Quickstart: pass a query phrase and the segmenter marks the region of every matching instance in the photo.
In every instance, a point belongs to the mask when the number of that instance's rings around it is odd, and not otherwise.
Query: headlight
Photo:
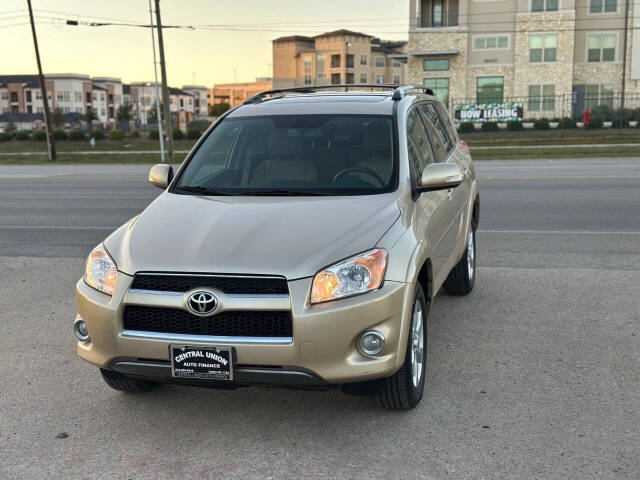
[[[102,244],[94,248],[88,257],[86,263],[84,279],[88,285],[111,296],[113,293],[117,278],[117,270],[115,262],[111,258]]]
[[[387,259],[387,252],[383,249],[374,249],[349,258],[333,265],[317,273],[313,280],[311,295],[311,303],[319,303],[364,293],[379,288],[383,282]]]

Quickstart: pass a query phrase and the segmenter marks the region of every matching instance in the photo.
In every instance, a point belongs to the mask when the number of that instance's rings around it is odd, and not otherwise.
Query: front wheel
[[[427,321],[427,306],[424,292],[420,284],[416,284],[415,289],[411,322],[404,364],[395,374],[382,380],[382,384],[379,393],[379,398],[383,407],[394,410],[411,410],[419,403],[424,393],[426,370]]]
[[[443,285],[444,290],[450,295],[459,296],[466,295],[470,293],[474,287],[476,271],[476,255],[475,232],[472,225],[470,227],[465,252],[462,258],[449,274]]]

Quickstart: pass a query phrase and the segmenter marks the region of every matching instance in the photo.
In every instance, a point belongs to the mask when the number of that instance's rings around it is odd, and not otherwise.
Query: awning
[[[458,55],[460,51],[456,50],[435,50],[433,51],[425,51],[411,52],[410,54],[413,56],[445,56]]]

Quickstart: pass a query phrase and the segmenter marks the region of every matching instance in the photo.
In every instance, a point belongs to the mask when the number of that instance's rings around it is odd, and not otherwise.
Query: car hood
[[[253,197],[241,196],[215,197],[182,195],[165,192],[153,201],[140,215],[118,229],[105,242],[106,248],[113,257],[120,271],[132,275],[141,271],[255,274],[282,275],[289,279],[311,276],[322,268],[339,260],[374,247],[384,234],[399,216],[400,211],[394,194],[341,197]]]

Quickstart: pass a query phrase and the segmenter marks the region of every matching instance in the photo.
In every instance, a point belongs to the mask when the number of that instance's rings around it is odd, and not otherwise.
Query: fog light
[[[77,314],[74,324],[74,331],[75,335],[79,341],[84,342],[89,342],[90,340],[88,329],[86,324],[81,316]]]
[[[368,331],[361,335],[358,341],[358,347],[361,353],[367,356],[371,356],[379,354],[383,349],[385,345],[385,338],[380,332],[376,331]]]

